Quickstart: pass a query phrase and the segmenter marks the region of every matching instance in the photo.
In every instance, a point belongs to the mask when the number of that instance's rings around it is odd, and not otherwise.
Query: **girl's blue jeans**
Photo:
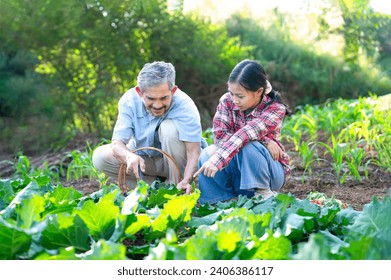
[[[253,196],[256,189],[270,189],[277,192],[283,186],[285,177],[283,168],[280,162],[274,160],[267,148],[257,141],[253,141],[244,146],[234,157],[230,162],[228,166],[217,172],[213,178],[207,177],[202,173],[199,176],[199,188],[201,193],[200,200],[201,204],[209,203],[210,204],[231,199],[239,195],[245,195],[249,198]],[[198,164],[199,169],[210,157],[204,148],[201,153]]]

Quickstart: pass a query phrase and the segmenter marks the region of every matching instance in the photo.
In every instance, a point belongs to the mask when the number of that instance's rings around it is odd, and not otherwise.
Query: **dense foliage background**
[[[368,1],[358,0],[320,1],[320,15],[309,11],[298,16],[282,13],[277,9],[258,19],[246,13],[237,13],[222,21],[214,21],[195,12],[184,12],[180,0],[176,8],[168,7],[167,1],[159,0],[80,0],[54,1],[0,0],[0,93],[0,143],[3,153],[29,153],[58,148],[78,135],[92,135],[97,138],[110,138],[117,112],[117,101],[126,90],[135,85],[137,74],[144,63],[156,60],[170,61],[175,65],[177,72],[177,84],[193,98],[200,109],[204,127],[209,127],[218,99],[226,88],[226,79],[233,66],[244,58],[256,58],[266,67],[274,87],[280,91],[291,106],[322,103],[331,98],[355,98],[372,94],[383,95],[391,92],[391,16],[372,11]],[[331,38],[336,43],[331,46],[332,51],[324,51],[321,45]],[[299,37],[304,23],[307,27],[306,35]]]

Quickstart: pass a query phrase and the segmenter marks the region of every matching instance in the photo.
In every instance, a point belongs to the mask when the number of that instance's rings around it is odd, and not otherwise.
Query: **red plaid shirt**
[[[221,148],[210,158],[210,162],[214,164],[219,170],[227,166],[234,156],[238,153],[239,149],[251,141],[260,141],[266,147],[270,140],[275,141],[283,151],[283,156],[278,160],[283,165],[286,180],[290,174],[289,157],[280,141],[280,137],[282,122],[286,113],[285,105],[275,102],[269,105],[265,109],[265,105],[272,99],[265,94],[262,101],[251,113],[246,115],[234,104],[230,93],[226,93],[221,98],[213,120],[213,126],[214,142]]]

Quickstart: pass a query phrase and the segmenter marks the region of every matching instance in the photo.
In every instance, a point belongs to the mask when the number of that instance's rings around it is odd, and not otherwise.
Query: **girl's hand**
[[[218,170],[219,169],[208,161],[206,161],[201,167],[193,176],[194,178],[198,176],[199,174],[203,172],[205,176],[210,177],[214,177]]]
[[[268,143],[267,148],[269,151],[273,159],[273,160],[277,160],[282,156],[283,152],[282,150],[275,141],[271,140]]]

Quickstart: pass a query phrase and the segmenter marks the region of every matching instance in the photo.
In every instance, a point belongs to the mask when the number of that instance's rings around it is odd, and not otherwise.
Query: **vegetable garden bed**
[[[280,194],[275,198],[262,201],[257,198],[248,199],[241,196],[238,201],[198,206],[199,191],[189,195],[183,195],[173,186],[166,186],[161,183],[155,183],[149,187],[142,182],[125,198],[114,183],[86,196],[71,187],[51,184],[49,177],[43,175],[21,179],[5,179],[0,181],[1,198],[0,231],[0,259],[113,259],[117,260],[134,259],[166,260],[171,259],[265,259],[269,260],[292,259],[391,259],[391,199],[387,195],[382,202],[376,198],[364,207],[363,211],[357,211],[337,200],[320,193],[312,193],[310,197],[302,200],[287,194]]]

